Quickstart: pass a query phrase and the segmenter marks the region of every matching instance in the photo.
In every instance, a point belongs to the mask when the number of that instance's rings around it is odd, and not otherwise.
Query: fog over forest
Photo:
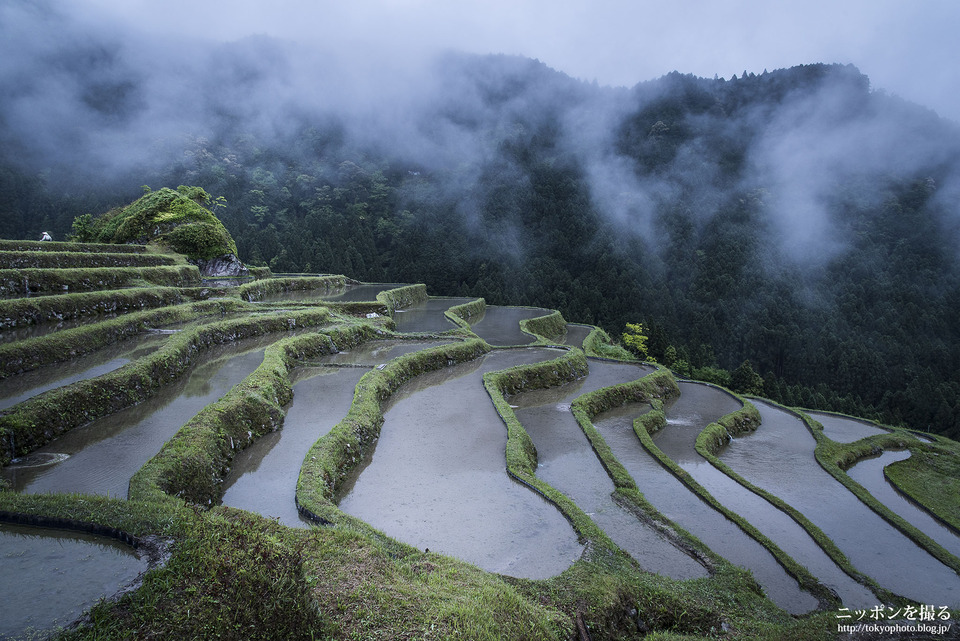
[[[626,322],[642,320],[652,328],[652,355],[663,359],[669,346],[685,374],[751,363],[775,399],[864,413],[956,435],[960,425],[960,354],[958,245],[960,226],[960,130],[928,109],[884,92],[852,65],[813,64],[713,79],[676,72],[626,88],[587,83],[525,56],[332,48],[259,34],[220,42],[173,31],[147,31],[98,13],[85,16],[56,2],[10,2],[0,7],[0,171],[0,235],[35,238],[45,229],[64,239],[75,216],[128,203],[149,187],[195,184],[228,201],[219,215],[235,237],[243,260],[285,271],[332,271],[367,280],[426,282],[432,294],[485,296],[490,303],[542,305],[560,309],[568,320],[597,323],[617,334]]]

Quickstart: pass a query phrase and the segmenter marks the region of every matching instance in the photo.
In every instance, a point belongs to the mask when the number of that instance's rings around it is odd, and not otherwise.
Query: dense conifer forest
[[[367,281],[425,283],[431,295],[482,296],[490,303],[557,308],[569,322],[596,323],[618,336],[628,323],[642,323],[649,335],[648,354],[684,375],[723,383],[738,391],[756,392],[791,406],[836,410],[960,438],[960,134],[956,124],[874,88],[855,67],[817,64],[713,80],[675,73],[623,90],[579,82],[528,58],[448,54],[422,75],[419,85],[385,88],[383,96],[355,106],[319,66],[309,100],[286,88],[304,77],[288,46],[261,38],[225,45],[183,82],[193,94],[172,92],[165,114],[182,107],[182,117],[151,126],[150,79],[105,45],[67,44],[46,62],[71,89],[78,117],[48,130],[23,128],[23,112],[44,90],[43,78],[23,76],[16,92],[0,109],[0,237],[37,239],[42,231],[83,239],[92,217],[136,198],[142,187],[197,185],[217,199],[215,211],[234,238],[242,260],[280,272],[336,273]]]

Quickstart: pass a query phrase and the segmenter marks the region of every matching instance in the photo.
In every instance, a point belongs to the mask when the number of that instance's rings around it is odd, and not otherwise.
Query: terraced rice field
[[[0,636],[67,624],[100,597],[114,594],[147,564],[111,536],[144,545],[154,533],[184,542],[186,524],[207,514],[239,519],[240,509],[263,516],[264,531],[305,531],[320,538],[362,536],[398,559],[416,559],[412,576],[433,572],[442,554],[480,568],[481,575],[542,591],[539,604],[587,602],[555,595],[610,582],[634,586],[633,602],[585,609],[555,629],[568,632],[595,616],[594,626],[658,626],[704,634],[735,618],[745,592],[769,610],[772,625],[827,630],[837,609],[901,603],[960,608],[958,533],[886,483],[881,468],[922,448],[955,457],[955,445],[830,414],[800,415],[759,400],[749,402],[719,388],[680,381],[656,365],[587,359],[581,348],[594,328],[568,324],[551,310],[486,306],[482,300],[430,298],[422,285],[353,285],[344,276],[263,278],[233,287],[205,285],[184,258],[130,245],[124,248],[0,241],[4,329],[0,358],[0,520],[27,524],[0,528],[0,552],[15,556],[14,545],[67,553],[63,546],[92,546],[123,567],[90,591],[64,589],[61,612],[15,604],[6,592],[86,580],[91,564],[80,562],[49,568],[5,562],[0,591]],[[902,448],[865,461],[859,452],[832,473],[817,458],[864,444],[866,439],[888,439],[873,449]],[[655,609],[664,600],[700,604],[696,622],[684,622],[676,608]],[[97,534],[55,534],[40,526],[88,530]],[[613,610],[628,613],[629,624],[614,621]],[[302,568],[312,567],[311,555],[300,549]],[[843,478],[868,495],[854,494]]]

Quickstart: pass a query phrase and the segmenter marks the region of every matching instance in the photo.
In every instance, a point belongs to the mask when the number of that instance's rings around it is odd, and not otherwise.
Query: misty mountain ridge
[[[644,321],[651,330],[650,352],[685,375],[719,376],[746,361],[764,378],[764,394],[789,404],[833,409],[960,435],[960,282],[957,257],[960,138],[956,125],[921,107],[872,89],[868,78],[852,65],[814,64],[712,80],[674,72],[629,88],[604,87],[574,79],[538,61],[516,56],[447,53],[416,66],[364,57],[363,52],[323,52],[263,36],[222,44],[137,39],[133,33],[82,31],[37,9],[37,29],[60,29],[56,40],[2,30],[0,81],[7,97],[0,106],[0,235],[31,238],[46,230],[63,239],[76,215],[101,212],[136,198],[141,186],[197,185],[228,203],[218,214],[236,241],[241,259],[285,272],[324,271],[372,281],[425,282],[431,294],[484,296],[491,304],[527,304],[559,309],[570,322],[597,323],[618,334],[626,322]]]

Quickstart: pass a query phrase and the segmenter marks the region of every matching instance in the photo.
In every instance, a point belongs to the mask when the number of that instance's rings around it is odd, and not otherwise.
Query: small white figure
[[[49,233],[45,231],[44,231],[40,240],[43,241],[51,241],[53,240]]]

